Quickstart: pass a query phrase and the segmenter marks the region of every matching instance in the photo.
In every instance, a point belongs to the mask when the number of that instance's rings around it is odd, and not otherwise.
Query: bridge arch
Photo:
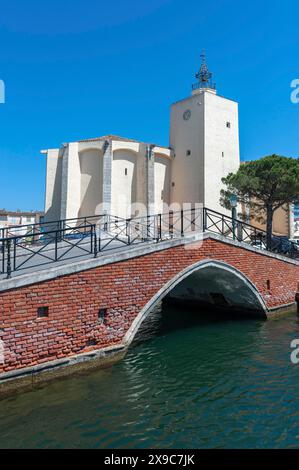
[[[226,289],[228,289],[229,283],[234,279],[234,283],[230,289],[242,289],[243,299],[247,298],[248,303],[247,310],[263,318],[267,318],[267,308],[263,298],[256,286],[240,271],[234,267],[224,262],[213,260],[204,260],[191,265],[176,275],[161,288],[147,303],[138,314],[125,336],[124,341],[127,347],[130,345],[141,325],[155,306],[157,304],[177,288],[187,282],[195,275],[200,274],[199,279],[203,279],[208,270],[210,275],[214,272],[217,276],[215,279],[219,285],[225,287],[225,278],[226,280]]]

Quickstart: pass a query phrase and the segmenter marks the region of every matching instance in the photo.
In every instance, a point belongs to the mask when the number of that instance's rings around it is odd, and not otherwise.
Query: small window
[[[175,185],[175,182],[172,182],[172,187],[176,186]]]
[[[191,150],[187,150],[186,152],[186,156],[190,156],[191,154]]]
[[[231,128],[231,123],[230,122],[226,122],[226,126],[227,128]]]
[[[128,175],[128,171],[126,167],[125,169],[125,173],[126,177]]]
[[[44,306],[42,307],[38,307],[37,312],[37,317],[40,318],[45,318],[49,316],[49,308],[48,306]]]
[[[105,324],[106,320],[107,312],[107,308],[101,308],[103,309],[99,309],[98,315],[98,319],[101,324]]]
[[[222,152],[222,158],[224,158],[224,152]]]
[[[267,290],[270,290],[271,288],[271,284],[269,278],[267,281]]]

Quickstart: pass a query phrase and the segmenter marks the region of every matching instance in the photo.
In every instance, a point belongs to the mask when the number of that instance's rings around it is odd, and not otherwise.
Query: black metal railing
[[[296,243],[291,241],[286,237],[272,235],[270,242],[270,246],[268,247],[267,232],[261,229],[247,223],[215,211],[203,207],[203,231],[220,234],[228,238],[241,242],[249,243],[250,245],[269,251],[287,256],[295,259],[299,259],[299,245]]]
[[[299,259],[299,245],[285,240],[280,237],[272,237],[271,247],[267,247],[267,239],[266,232],[245,222],[206,208],[194,208],[183,210],[126,219],[107,214],[47,222],[26,226],[27,234],[19,234],[14,231],[15,227],[4,228],[6,236],[0,239],[0,273],[8,278],[15,272],[26,270],[34,270],[47,264],[67,262],[76,258],[96,256],[109,250],[116,250],[136,244],[148,242],[157,243],[168,239],[181,238],[189,234],[206,232],[215,233],[237,241],[246,243],[259,248],[283,254],[289,257]]]
[[[66,228],[77,227],[81,225],[88,225],[92,223],[97,223],[106,217],[106,214],[99,214],[101,215],[87,216],[77,218],[61,219],[53,221],[46,221],[35,223],[20,225],[9,225],[9,226],[0,228],[0,239],[3,239],[16,236],[36,236],[42,233],[53,230],[60,230]]]
[[[0,269],[2,274],[6,273],[9,279],[12,273],[26,269],[33,269],[50,263],[70,260],[82,256],[86,256],[92,254],[97,255],[97,236],[95,224],[87,224],[74,228],[68,227],[42,232],[37,239],[37,234],[31,235],[30,241],[27,235],[12,236],[1,240],[1,267]]]

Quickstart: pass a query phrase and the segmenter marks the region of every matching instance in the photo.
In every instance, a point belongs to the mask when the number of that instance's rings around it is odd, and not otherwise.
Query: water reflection
[[[299,443],[298,414],[297,399],[299,391],[299,369],[290,362],[290,341],[299,336],[299,323],[295,315],[265,322],[260,320],[234,321],[208,315],[198,311],[179,310],[169,307],[158,307],[143,325],[125,359],[111,368],[97,371],[87,375],[55,383],[43,388],[0,402],[0,447],[48,447],[115,448],[119,447],[136,448],[140,447],[187,448],[297,447]]]

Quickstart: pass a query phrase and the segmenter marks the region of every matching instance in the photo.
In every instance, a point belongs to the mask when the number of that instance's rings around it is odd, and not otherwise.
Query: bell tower
[[[212,75],[207,65],[204,51],[201,55],[201,66],[195,76],[197,80],[192,86],[192,95],[171,105],[170,128],[170,146],[173,152],[173,157],[171,172],[171,203],[201,203],[207,207],[216,211],[225,212],[219,201],[222,184],[221,179],[229,173],[237,171],[240,165],[239,148],[238,103],[217,94],[215,84],[212,79]]]

